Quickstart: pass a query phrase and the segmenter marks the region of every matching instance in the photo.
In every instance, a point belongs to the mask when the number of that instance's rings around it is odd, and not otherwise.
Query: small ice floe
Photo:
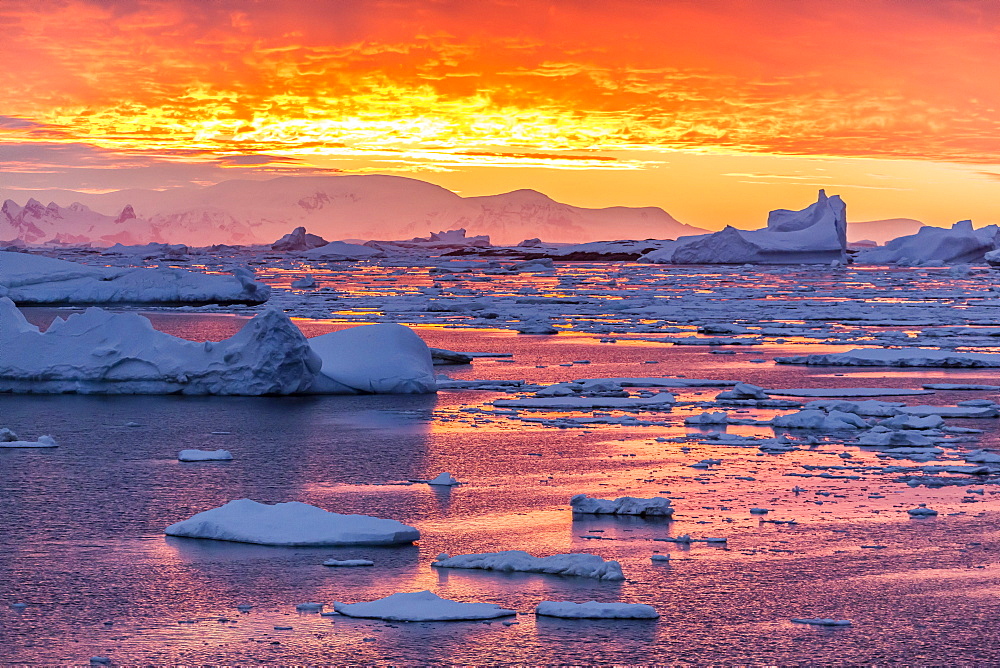
[[[254,606],[250,604],[238,604],[236,607],[237,610],[242,613],[248,613]]]
[[[793,623],[821,626],[827,626],[836,627],[851,626],[852,622],[848,620],[842,620],[823,618],[798,618],[790,620]]]
[[[769,509],[757,507],[754,507],[749,510],[750,514],[755,515],[764,515],[770,512]]]
[[[28,604],[21,602],[10,604],[9,607],[17,611],[22,611],[27,608]]]
[[[696,415],[686,417],[684,420],[685,424],[703,425],[724,424],[728,424],[729,420],[728,414],[722,410],[717,412],[708,412]]]
[[[966,462],[977,463],[1000,464],[1000,454],[981,449],[977,450],[971,451],[963,457]]]
[[[881,447],[898,448],[911,446],[931,448],[935,442],[918,431],[910,430],[893,430],[880,425],[858,435],[857,445]]]
[[[427,485],[444,486],[453,486],[461,484],[457,479],[453,477],[451,473],[447,472],[442,472],[433,479],[425,481]]]
[[[504,408],[574,410],[588,410],[604,408],[629,410],[633,409],[650,410],[664,409],[669,410],[676,402],[674,395],[668,392],[661,392],[650,397],[587,397],[571,396],[547,398],[543,397],[537,397],[521,399],[497,400],[493,402],[493,406]]]
[[[926,504],[919,504],[918,507],[907,510],[907,513],[912,517],[928,517],[937,516],[938,512],[932,509],[926,507]]]
[[[9,429],[5,428],[0,428],[0,448],[53,448],[59,446],[52,437],[47,435],[40,436],[37,441],[28,441],[20,440],[16,434]]]
[[[515,615],[516,611],[503,608],[496,604],[484,603],[468,603],[442,598],[427,590],[418,592],[398,593],[373,601],[350,604],[335,601],[332,606],[340,614],[352,617],[380,619],[388,621],[416,622],[478,620],[491,619]]]
[[[669,562],[671,558],[669,554],[654,554],[649,558],[654,562]]]
[[[625,579],[618,561],[606,561],[598,555],[577,553],[552,555],[547,557],[536,557],[524,551],[513,550],[499,552],[458,555],[433,562],[432,567],[443,568],[476,569],[506,572],[521,572],[586,577],[610,581],[621,581]]]
[[[951,350],[916,348],[860,348],[840,353],[818,354],[789,357],[776,357],[775,362],[779,364],[796,364],[830,366],[882,366],[897,367],[994,368],[1000,366],[1000,354],[990,353],[962,353]]]
[[[338,560],[334,559],[324,560],[322,565],[332,567],[366,567],[375,565],[374,561],[361,559]]]
[[[761,387],[741,382],[735,385],[731,390],[727,390],[720,393],[716,396],[716,400],[732,400],[755,399],[769,399],[769,397]]]
[[[300,502],[290,502],[271,505],[256,502],[249,499],[241,499],[197,514],[186,520],[173,524],[165,529],[166,535],[193,538],[202,538],[269,545],[293,546],[372,545],[408,544],[420,537],[419,530],[394,520],[361,515],[347,515],[334,513]]]
[[[790,414],[776,417],[771,420],[771,425],[775,427],[801,429],[813,429],[830,431],[867,429],[871,426],[866,420],[855,414],[833,410],[828,413],[823,411],[806,409]]]
[[[902,414],[879,422],[880,426],[892,429],[927,430],[941,428],[944,424],[944,419],[938,415],[929,415],[922,417],[913,416],[913,415]]]
[[[111,658],[102,656],[94,656],[89,659],[90,665],[95,666],[110,666],[112,662]]]
[[[311,275],[307,274],[301,278],[291,281],[291,288],[304,289],[309,289],[316,288],[317,284],[315,278]]]
[[[512,328],[520,334],[539,335],[548,335],[557,334],[558,330],[545,320],[539,319],[529,320],[522,321]]]
[[[142,427],[141,423],[136,422],[132,421],[128,421],[130,422],[126,422],[124,426],[132,428],[135,427]]]
[[[996,406],[992,404],[985,406],[931,406],[927,405],[915,406],[906,406],[899,408],[900,412],[909,415],[921,417],[930,416],[939,416],[943,418],[995,418],[1000,416]]]
[[[303,612],[319,612],[323,610],[325,604],[319,603],[308,602],[306,603],[301,603],[296,605],[296,610]]]
[[[603,514],[626,515],[672,517],[674,511],[671,505],[671,500],[664,497],[656,497],[647,499],[631,497],[620,497],[613,500],[594,498],[584,494],[579,494],[571,498],[570,503],[573,514]]]
[[[594,601],[582,603],[546,601],[541,601],[536,608],[536,615],[573,619],[655,619],[660,616],[652,606],[643,604],[615,603],[605,603]]]
[[[804,388],[782,389],[769,389],[765,391],[769,395],[807,397],[865,397],[888,396],[906,396],[932,394],[934,392],[926,389],[920,390],[913,389],[856,387],[854,388]]]
[[[182,462],[219,461],[225,461],[232,460],[233,456],[228,450],[220,449],[212,451],[193,449],[187,449],[179,452],[178,456],[178,460]]]
[[[680,544],[690,544],[694,540],[687,534],[674,537],[653,538],[654,541],[666,542],[670,542]]]

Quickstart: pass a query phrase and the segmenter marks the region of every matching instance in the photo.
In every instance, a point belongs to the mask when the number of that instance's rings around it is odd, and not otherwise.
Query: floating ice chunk
[[[304,251],[324,246],[329,243],[320,236],[307,233],[305,226],[301,226],[296,228],[290,233],[285,235],[276,241],[271,245],[271,249],[275,251]]]
[[[212,451],[193,449],[181,450],[178,456],[178,460],[182,462],[215,461],[225,461],[233,459],[232,454],[228,451],[224,449],[219,449]]]
[[[581,383],[587,383],[601,381],[610,381],[622,387],[668,387],[675,388],[698,387],[731,387],[737,385],[740,381],[728,380],[717,380],[694,378],[650,377],[616,377],[618,378],[594,379],[580,379],[574,382]],[[643,363],[656,363],[654,360]]]
[[[540,397],[521,399],[495,400],[492,405],[499,407],[534,409],[589,410],[597,408],[654,410],[669,409],[677,402],[673,394],[666,392],[661,392],[651,397],[554,397],[550,398]]]
[[[867,366],[987,368],[1000,367],[1000,354],[990,353],[965,353],[948,350],[917,348],[896,349],[890,348],[861,348],[839,353],[817,354],[789,357],[776,357],[775,362],[781,364],[793,364],[831,366]]]
[[[59,446],[52,437],[47,435],[40,436],[37,441],[28,441],[20,440],[15,433],[6,428],[0,428],[0,448],[53,448]]]
[[[816,410],[803,410],[792,414],[774,417],[771,421],[771,425],[775,427],[788,428],[828,430],[832,431],[854,429],[867,429],[871,426],[861,417],[852,413],[846,413],[834,410],[829,413]]]
[[[938,515],[938,512],[932,509],[927,508],[925,504],[919,504],[918,507],[907,510],[907,513],[912,517],[929,517]]]
[[[432,567],[443,568],[479,569],[507,572],[523,572],[585,577],[611,581],[620,581],[625,579],[619,562],[610,560],[606,561],[597,555],[577,553],[552,555],[547,557],[535,557],[525,551],[511,551],[460,555],[433,562]]]
[[[334,559],[324,560],[322,565],[330,567],[367,567],[375,565],[374,561],[361,559],[340,560]]]
[[[964,457],[966,462],[981,463],[1000,464],[1000,454],[986,450],[975,450],[968,453]]]
[[[112,662],[111,658],[102,656],[94,656],[89,659],[89,663],[93,666],[105,666],[103,665],[111,666]]]
[[[903,414],[881,421],[878,425],[892,429],[901,429],[922,430],[937,429],[944,425],[944,421],[942,417],[938,415],[930,415],[923,417]]]
[[[764,515],[770,512],[769,509],[757,507],[754,507],[749,510],[750,514],[755,515]]]
[[[427,590],[418,592],[406,593],[398,593],[373,601],[350,604],[339,602],[333,602],[334,609],[341,614],[352,617],[382,619],[388,621],[416,622],[479,620],[515,615],[516,611],[503,608],[495,604],[483,603],[467,603],[442,598]]]
[[[891,430],[885,427],[879,426],[858,435],[857,444],[867,446],[881,446],[894,448],[908,446],[934,446],[934,441],[917,431],[909,430]]]
[[[291,288],[304,289],[310,289],[318,287],[315,279],[312,275],[306,275],[301,278],[291,281]]]
[[[716,424],[728,424],[729,420],[728,414],[722,410],[717,412],[708,412],[696,415],[686,417],[684,420],[685,424],[703,425]]]
[[[670,562],[670,554],[655,554],[650,557],[651,561],[656,562]]]
[[[582,514],[609,514],[672,517],[673,513],[670,499],[662,497],[657,497],[646,499],[631,497],[620,497],[612,500],[593,498],[585,494],[580,494],[573,496],[570,502],[573,513]]]
[[[344,388],[354,392],[384,394],[422,394],[436,392],[436,383],[430,351],[422,339],[407,327],[395,324],[377,324],[350,328],[308,339],[309,346],[321,359],[322,367],[312,391],[318,393]]]
[[[445,486],[453,486],[462,484],[448,472],[443,472],[433,479],[426,481],[428,485]]]
[[[652,606],[643,604],[615,603],[607,603],[592,601],[583,603],[543,601],[538,604],[535,611],[537,615],[573,619],[655,619],[660,616]]]
[[[354,261],[385,257],[385,251],[367,246],[339,241],[334,241],[322,246],[316,247],[303,251],[302,255],[311,260],[334,261]]]
[[[523,320],[512,328],[521,334],[538,335],[548,335],[557,334],[558,330],[547,321],[539,319]]]
[[[655,538],[655,540],[662,542],[669,542],[681,544],[690,544],[693,540],[690,535],[686,534],[683,535],[672,537]]]
[[[804,408],[808,410],[823,410],[829,412],[834,410],[863,416],[880,417],[889,417],[899,414],[899,408],[906,404],[895,402],[885,402],[877,400],[868,400],[855,402],[844,400],[818,400],[805,403]]]
[[[325,604],[319,603],[309,602],[307,603],[301,603],[296,605],[296,610],[299,611],[318,612],[323,610]]]
[[[342,515],[300,502],[277,503],[273,505],[264,504],[243,498],[200,513],[166,528],[166,535],[284,546],[371,545],[407,544],[419,538],[419,531],[398,521],[362,515]]]
[[[823,626],[851,626],[852,622],[848,620],[842,620],[823,618],[803,618],[799,619],[793,619],[790,621],[794,623]]]
[[[921,406],[906,406],[900,408],[900,412],[908,415],[920,417],[932,416],[946,418],[997,418],[1000,414],[995,405],[985,406],[933,406],[923,405]]]
[[[751,399],[768,399],[769,397],[761,387],[741,382],[735,385],[731,390],[723,391],[716,396],[716,400]]]
[[[857,388],[809,388],[766,390],[768,395],[813,397],[864,397],[887,396],[904,396],[932,394],[931,390],[923,390],[892,388],[872,388],[861,387]]]
[[[193,343],[155,330],[148,319],[135,313],[112,313],[95,307],[53,322],[45,333],[30,325],[11,300],[0,297],[0,391],[29,392],[128,394],[164,394],[168,393],[238,395],[294,394],[308,391],[321,365],[305,338],[284,313],[270,308],[252,319],[235,336],[220,342]]]

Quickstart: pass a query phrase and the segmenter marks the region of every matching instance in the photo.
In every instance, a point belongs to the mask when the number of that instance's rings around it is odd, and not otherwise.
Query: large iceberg
[[[304,251],[327,245],[329,242],[320,236],[307,233],[304,225],[296,228],[292,232],[283,236],[271,245],[271,249],[275,251]]]
[[[346,515],[329,512],[315,506],[299,502],[278,503],[273,505],[259,503],[249,499],[234,500],[220,507],[198,513],[186,520],[173,524],[165,529],[166,535],[269,545],[293,546],[389,545],[410,543],[420,537],[418,530],[395,520],[359,515]]]
[[[613,500],[594,498],[584,494],[579,494],[572,497],[570,503],[573,513],[580,514],[609,514],[672,517],[673,511],[670,499],[663,497],[656,497],[647,499],[632,497],[620,497]]]
[[[786,264],[846,262],[847,240],[846,206],[839,196],[828,197],[824,190],[819,190],[818,201],[800,211],[779,209],[769,212],[766,229],[742,230],[728,226],[718,233],[682,237],[644,255],[640,261],[659,263],[692,264],[723,264],[727,263]]]
[[[56,321],[44,332],[29,322],[9,298],[0,298],[0,392],[129,394],[264,395],[382,393],[432,393],[436,388],[429,350],[420,338],[404,326],[387,324],[357,327],[308,340],[283,312],[271,308],[251,320],[234,336],[219,342],[192,342],[155,330],[148,319],[136,313],[112,313],[95,307]]]
[[[855,263],[912,265],[943,264],[982,263],[987,252],[992,251],[1000,240],[1000,228],[996,225],[991,225],[978,229],[973,229],[970,219],[955,223],[950,229],[925,226],[920,228],[916,234],[901,237],[891,240],[883,247],[860,251],[855,256]]]
[[[0,297],[6,296],[19,305],[155,304],[261,304],[270,297],[270,287],[256,281],[249,270],[237,267],[230,276],[205,274],[172,268],[114,268],[93,266],[25,253],[0,251]]]
[[[312,248],[303,252],[303,256],[312,260],[335,261],[354,261],[385,257],[385,251],[367,246],[340,241],[333,241],[321,246]]]

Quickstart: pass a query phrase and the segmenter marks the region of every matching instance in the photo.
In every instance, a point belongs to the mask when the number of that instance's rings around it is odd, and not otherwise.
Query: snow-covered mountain
[[[865,240],[870,240],[882,245],[891,240],[899,237],[915,234],[924,224],[917,220],[906,218],[894,218],[881,220],[854,222],[849,223],[847,229],[848,242],[854,242]]]
[[[265,181],[228,181],[213,186],[159,191],[134,190],[97,194],[63,191],[43,193],[46,198],[75,201],[67,207],[30,200],[23,208],[9,199],[0,211],[0,240],[20,240],[34,245],[52,240],[100,245],[145,243],[150,241],[193,245],[270,243],[299,225],[327,239],[404,239],[426,234],[431,230],[466,229],[469,235],[488,235],[496,244],[512,244],[535,236],[551,242],[583,242],[612,238],[669,239],[705,231],[680,223],[659,207],[589,209],[562,204],[535,190],[522,190],[496,195],[464,198],[448,190],[417,179],[380,175],[338,175],[318,177],[283,177]]]

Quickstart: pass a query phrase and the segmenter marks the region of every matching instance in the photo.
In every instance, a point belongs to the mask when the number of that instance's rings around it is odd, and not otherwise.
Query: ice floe
[[[28,441],[20,440],[14,432],[7,428],[0,428],[0,448],[53,448],[59,446],[51,436],[45,435],[41,436],[35,441]]]
[[[324,561],[322,565],[330,567],[367,567],[375,565],[374,561],[362,559],[353,559],[345,560],[329,559]]]
[[[582,603],[568,602],[542,601],[537,606],[535,611],[537,615],[573,619],[655,619],[660,616],[653,607],[645,604],[611,603],[592,601]]]
[[[443,472],[434,478],[426,481],[427,484],[437,486],[453,486],[461,484],[457,479],[453,477],[451,473],[447,472]]]
[[[673,511],[670,499],[663,497],[648,498],[620,497],[613,500],[594,498],[584,494],[578,494],[571,498],[570,503],[573,513],[580,514],[605,514],[651,516],[672,517]]]
[[[457,621],[491,619],[515,615],[516,611],[503,608],[496,604],[484,603],[470,603],[441,598],[428,590],[418,592],[398,593],[369,602],[350,603],[334,602],[333,609],[344,616],[379,619],[389,621],[410,622]]]
[[[361,515],[346,515],[334,513],[300,502],[288,502],[269,505],[242,498],[196,514],[190,518],[165,528],[166,535],[271,545],[293,546],[382,545],[407,544],[419,539],[419,530],[394,520]]]
[[[781,364],[792,364],[838,366],[874,366],[967,368],[1000,367],[1000,354],[982,353],[968,353],[946,350],[919,348],[898,349],[884,348],[864,348],[838,353],[814,354],[802,356],[776,357],[775,362]]]
[[[481,553],[452,556],[433,562],[432,566],[439,568],[476,569],[506,572],[522,572],[585,577],[611,581],[620,581],[625,579],[619,562],[611,560],[606,561],[597,555],[580,553],[560,554],[543,557],[536,557],[524,551],[513,550],[490,553]]]
[[[178,456],[178,460],[182,462],[217,461],[233,460],[232,454],[227,450],[223,449],[219,449],[212,451],[193,449],[187,449],[179,452]]]

